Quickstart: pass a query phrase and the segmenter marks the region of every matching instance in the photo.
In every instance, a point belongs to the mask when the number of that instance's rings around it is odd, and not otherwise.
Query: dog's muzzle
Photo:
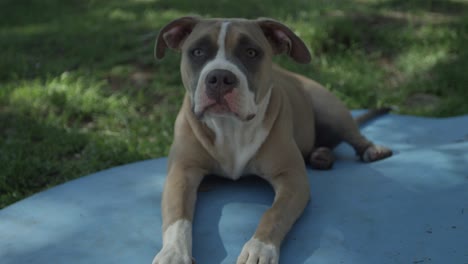
[[[206,94],[209,99],[216,101],[216,103],[223,103],[224,98],[227,94],[231,93],[234,88],[239,84],[238,78],[231,71],[220,69],[216,69],[207,74],[205,81],[206,89]]]

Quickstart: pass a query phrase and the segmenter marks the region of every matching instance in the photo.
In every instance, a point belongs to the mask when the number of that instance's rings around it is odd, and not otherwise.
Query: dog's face
[[[310,54],[302,41],[289,29],[281,23],[268,19],[251,20],[237,19],[208,19],[204,20],[192,17],[184,17],[173,21],[162,29],[157,40],[155,51],[157,58],[162,58],[166,47],[173,48],[182,52],[181,67],[181,74],[183,83],[191,99],[192,112],[200,119],[216,116],[231,116],[244,121],[252,120],[257,113],[258,105],[267,94],[272,84],[272,55],[285,52],[300,63],[306,63],[310,61]]]

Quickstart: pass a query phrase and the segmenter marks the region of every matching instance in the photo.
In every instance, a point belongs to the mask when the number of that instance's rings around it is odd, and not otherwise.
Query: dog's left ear
[[[162,28],[160,31],[156,41],[154,52],[156,58],[160,59],[164,57],[165,51],[167,47],[174,49],[179,50],[183,42],[192,31],[195,26],[200,20],[199,18],[190,16],[182,17],[178,19],[174,20]]]
[[[311,60],[311,55],[308,49],[302,40],[295,34],[289,28],[283,24],[277,21],[271,19],[265,18],[261,18],[256,21],[273,48],[274,54],[286,53],[298,63],[309,63]]]

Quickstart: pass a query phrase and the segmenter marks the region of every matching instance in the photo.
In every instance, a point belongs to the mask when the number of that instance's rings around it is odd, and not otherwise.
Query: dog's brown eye
[[[246,50],[246,55],[251,58],[253,58],[257,57],[258,53],[255,49],[251,48],[250,48]]]
[[[204,56],[205,53],[204,52],[202,49],[196,48],[198,49],[194,49],[192,52],[192,55],[196,56],[194,57],[199,57]]]

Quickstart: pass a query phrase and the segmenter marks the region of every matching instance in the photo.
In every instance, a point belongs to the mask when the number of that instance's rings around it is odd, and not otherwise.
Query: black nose
[[[232,72],[227,70],[217,69],[209,72],[205,79],[206,89],[207,96],[212,99],[219,101],[237,85],[238,85],[238,80],[236,76]]]

